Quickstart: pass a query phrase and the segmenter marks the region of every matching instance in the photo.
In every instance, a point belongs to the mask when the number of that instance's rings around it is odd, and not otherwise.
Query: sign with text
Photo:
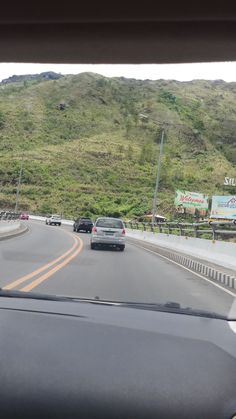
[[[236,219],[236,196],[214,196],[213,195],[212,200],[211,218],[224,219],[230,219],[228,220]]]
[[[184,207],[185,208],[187,213],[194,214],[195,214],[196,210],[198,210],[200,215],[205,215],[208,210],[208,196],[203,194],[192,192],[186,191],[176,190],[175,197],[175,206],[178,212],[183,212]]]
[[[227,186],[236,186],[236,178],[225,177],[224,180],[224,185]]]

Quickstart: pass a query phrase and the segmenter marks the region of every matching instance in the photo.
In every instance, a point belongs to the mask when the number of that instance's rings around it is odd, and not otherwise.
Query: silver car
[[[61,226],[61,219],[60,215],[55,214],[47,218],[46,219],[46,224],[49,225],[57,225]]]
[[[91,249],[95,249],[96,246],[107,245],[113,246],[114,247],[118,247],[122,252],[125,248],[125,227],[123,221],[119,219],[115,218],[106,217],[102,217],[97,219],[92,230],[91,239]]]

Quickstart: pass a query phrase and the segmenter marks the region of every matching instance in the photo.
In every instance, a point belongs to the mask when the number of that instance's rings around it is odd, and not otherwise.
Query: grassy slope
[[[166,214],[173,212],[173,201],[175,188],[180,188],[212,194],[226,193],[222,183],[225,175],[234,175],[236,158],[234,132],[236,125],[236,112],[234,108],[236,96],[236,87],[233,83],[197,81],[186,83],[170,81],[139,81],[115,78],[109,79],[93,74],[86,73],[78,76],[67,76],[55,81],[13,83],[0,88],[0,207],[14,207],[17,180],[21,156],[25,156],[20,203],[20,208],[41,213],[61,212],[68,217],[82,214],[123,216],[128,217],[141,214],[151,209],[159,146],[160,132],[156,125],[151,122],[142,122],[138,116],[140,112],[144,112],[161,121],[168,121],[171,125],[166,130],[164,154],[162,165],[159,201],[159,212]],[[59,111],[57,107],[60,102],[64,102],[66,107],[65,111]],[[236,190],[230,189],[230,193],[236,193]]]

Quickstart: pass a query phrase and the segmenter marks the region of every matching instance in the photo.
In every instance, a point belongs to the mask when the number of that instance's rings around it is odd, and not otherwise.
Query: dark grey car
[[[82,231],[88,232],[91,233],[93,227],[93,223],[89,218],[81,217],[75,221],[73,226],[73,230],[77,232]]]

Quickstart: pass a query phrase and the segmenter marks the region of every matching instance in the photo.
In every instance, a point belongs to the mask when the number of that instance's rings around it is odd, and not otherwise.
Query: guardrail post
[[[3,221],[3,220],[8,221],[15,220],[19,219],[19,215],[21,214],[11,211],[0,211],[0,220]]]
[[[217,237],[215,230],[215,226],[213,225],[211,225],[212,231],[212,240],[216,240],[216,235]]]
[[[183,230],[182,225],[179,224],[178,227],[179,227],[180,235],[181,236],[183,236]]]
[[[198,227],[196,224],[194,227],[194,234],[195,238],[198,238]]]

